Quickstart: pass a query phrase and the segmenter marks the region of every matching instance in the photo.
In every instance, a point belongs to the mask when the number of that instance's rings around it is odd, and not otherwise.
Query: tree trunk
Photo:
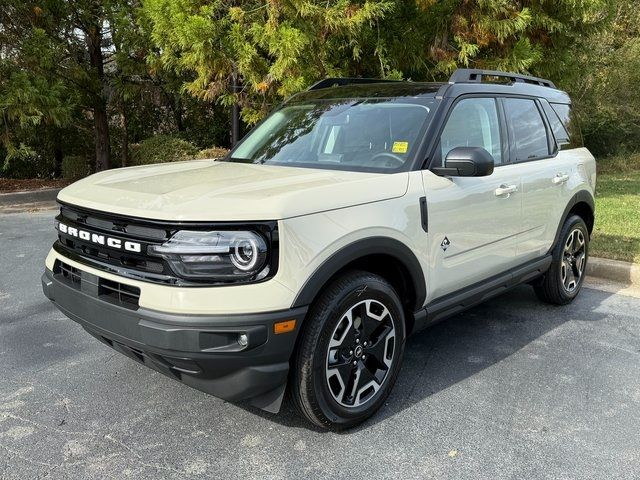
[[[123,105],[121,114],[123,130],[123,142],[122,149],[123,147],[122,158],[122,167],[128,166],[130,162],[129,159],[129,144],[128,129],[127,120],[126,109]]]
[[[173,105],[174,117],[178,131],[182,133],[185,129],[184,124],[183,113],[183,107],[181,99],[178,95],[174,95],[173,100]]]
[[[109,127],[107,111],[107,88],[105,80],[104,67],[104,60],[101,46],[102,40],[100,17],[98,17],[95,24],[88,28],[86,33],[87,45],[91,65],[99,91],[94,94],[93,105],[94,127],[96,159],[96,171],[104,170],[109,168],[110,160],[110,142]]]
[[[110,165],[110,141],[108,119],[105,102],[101,103],[96,102],[94,109],[95,148],[96,152],[96,171],[108,169]]]
[[[62,175],[63,152],[59,139],[56,139],[54,149],[54,158],[55,162],[54,171],[54,177],[59,179]],[[56,138],[60,138],[59,136]]]

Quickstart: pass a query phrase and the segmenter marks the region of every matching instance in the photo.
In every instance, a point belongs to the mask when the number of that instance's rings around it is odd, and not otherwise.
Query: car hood
[[[354,172],[198,160],[192,161],[109,170],[92,175],[65,188],[58,195],[59,201],[95,210],[143,218],[178,221],[224,221],[275,220],[399,197],[407,193],[408,173],[387,174]]]

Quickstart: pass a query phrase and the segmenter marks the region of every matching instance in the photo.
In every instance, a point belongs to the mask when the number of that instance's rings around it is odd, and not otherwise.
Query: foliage
[[[355,76],[406,79],[421,81],[445,80],[456,67],[491,68],[525,72],[550,78],[570,93],[581,116],[586,144],[596,155],[635,150],[640,142],[640,89],[627,87],[640,81],[640,13],[632,0],[300,0],[40,0],[0,0],[0,148],[9,156],[23,144],[35,153],[36,162],[3,162],[3,175],[24,175],[23,166],[37,163],[39,175],[61,175],[63,157],[81,155],[93,165],[92,170],[131,164],[134,146],[157,134],[180,138],[202,149],[215,145],[229,147],[230,106],[239,102],[245,129],[262,118],[274,105],[325,76]]]
[[[217,147],[214,147],[201,150],[196,154],[196,159],[216,159],[224,157],[229,151],[228,149]]]
[[[321,77],[346,75],[355,72],[350,68],[371,59],[376,59],[382,63],[382,50],[377,50],[373,38],[378,30],[380,20],[392,11],[394,3],[390,0],[368,0],[357,2],[342,0],[323,2],[307,1],[267,2],[254,0],[238,2],[187,0],[145,0],[142,12],[146,21],[151,25],[151,38],[161,52],[158,58],[161,65],[178,73],[191,76],[185,84],[185,90],[200,99],[219,102],[228,106],[238,100],[242,105],[243,119],[250,124],[255,123],[268,111],[274,102],[298,92]],[[234,71],[242,78],[242,90],[236,94],[231,91]],[[384,68],[380,75],[386,76],[392,72]]]
[[[65,156],[62,161],[62,177],[67,180],[77,180],[84,177],[90,173],[89,163],[86,156],[78,155],[74,155],[72,156]]]
[[[581,44],[575,44],[571,50],[573,63],[568,72],[580,72],[573,75],[565,75],[561,84],[573,94],[574,101],[579,111],[586,145],[596,156],[604,156],[626,151],[631,152],[636,151],[640,145],[640,90],[636,86],[640,84],[640,12],[632,2],[620,2],[610,25],[606,28],[589,37]]]
[[[46,162],[38,153],[28,146],[24,144],[20,144],[19,146],[15,146],[8,151],[4,159],[1,171],[3,177],[19,179],[33,178],[47,176],[52,167]]]
[[[132,157],[132,165],[141,165],[180,161],[194,158],[198,152],[198,148],[185,140],[168,135],[156,135],[145,140],[135,147]]]

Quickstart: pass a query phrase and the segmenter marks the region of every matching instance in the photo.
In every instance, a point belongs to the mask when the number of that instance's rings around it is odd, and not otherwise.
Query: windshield
[[[398,98],[394,99],[365,99],[313,100],[302,103],[286,105],[272,114],[249,134],[231,153],[229,161],[261,164],[343,169],[357,171],[397,171],[402,169],[415,152],[418,143],[427,126],[435,100],[431,98]]]

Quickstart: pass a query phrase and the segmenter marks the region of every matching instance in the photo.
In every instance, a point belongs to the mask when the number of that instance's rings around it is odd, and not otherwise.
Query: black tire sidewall
[[[327,308],[320,312],[320,318],[316,318],[311,321],[321,321],[323,324],[316,341],[312,363],[311,387],[313,391],[315,400],[323,415],[336,426],[345,427],[359,423],[370,416],[382,406],[393,386],[399,372],[402,361],[406,336],[403,309],[397,294],[389,284],[379,277],[364,273],[354,276],[348,287],[339,292]],[[355,408],[346,408],[337,403],[330,392],[326,380],[326,357],[331,335],[345,312],[355,304],[368,299],[377,300],[387,307],[393,319],[396,337],[392,367],[380,389],[373,400]]]

